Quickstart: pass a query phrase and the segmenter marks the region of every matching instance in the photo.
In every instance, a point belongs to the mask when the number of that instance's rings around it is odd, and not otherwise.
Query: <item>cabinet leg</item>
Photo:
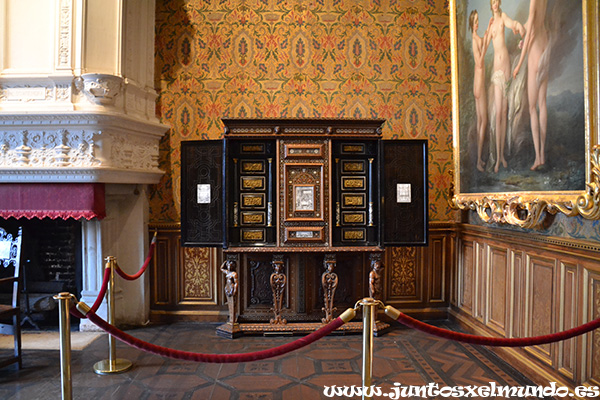
[[[381,253],[371,253],[369,259],[370,257],[371,270],[369,274],[369,297],[378,300],[382,300],[382,292],[383,266],[381,260]]]
[[[285,324],[288,322],[281,317],[282,306],[283,302],[283,297],[287,281],[287,278],[284,272],[284,256],[280,254],[275,254],[273,257],[272,263],[274,271],[270,277],[270,282],[273,294],[273,307],[274,317],[270,321],[271,324]]]
[[[324,296],[324,306],[321,310],[325,311],[325,317],[321,319],[323,323],[329,323],[333,318],[333,313],[337,309],[333,306],[335,291],[338,285],[338,275],[333,271],[336,266],[336,254],[326,254],[324,258],[324,265],[325,271],[322,275],[321,279]]]
[[[237,319],[239,283],[237,269],[239,258],[239,254],[227,254],[226,259],[221,266],[221,270],[225,275],[225,291],[228,307],[229,317],[228,322],[217,329],[217,334],[225,337],[232,338],[242,335]]]

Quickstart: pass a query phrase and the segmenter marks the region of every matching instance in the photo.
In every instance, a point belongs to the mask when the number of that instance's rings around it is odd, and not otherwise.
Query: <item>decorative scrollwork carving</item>
[[[547,207],[548,203],[542,200],[536,200],[532,202],[524,202],[521,197],[516,197],[509,200],[504,206],[503,214],[504,218],[507,223],[519,226],[523,228],[534,228],[540,223],[545,214],[544,213]]]
[[[579,197],[577,200],[577,208],[579,212],[584,218],[591,219],[600,219],[600,145],[595,145],[592,150],[591,157],[591,181],[587,183],[587,192]]]

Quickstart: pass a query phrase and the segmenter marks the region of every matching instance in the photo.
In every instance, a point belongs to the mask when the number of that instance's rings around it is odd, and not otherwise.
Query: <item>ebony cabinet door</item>
[[[228,169],[226,173],[226,178],[228,194],[228,202],[227,215],[229,223],[229,245],[234,246],[248,247],[259,246],[274,246],[276,242],[276,229],[277,223],[274,219],[276,215],[277,198],[275,181],[277,165],[275,140],[237,140],[229,139],[228,144]]]
[[[428,239],[428,175],[427,140],[384,140],[382,144],[383,165],[380,186],[383,196],[381,217],[383,232],[383,243],[387,246],[414,246],[427,245]]]
[[[375,200],[379,198],[378,177],[378,169],[380,164],[378,160],[379,140],[372,140],[341,139],[332,142],[332,164],[333,174],[332,193],[334,213],[332,228],[334,246],[379,246],[379,202]]]
[[[219,140],[203,140],[199,141],[183,141],[181,147],[181,216],[182,246],[212,247],[226,246],[227,239],[225,234],[226,230],[225,226],[226,222],[224,213],[225,205],[224,183],[225,159],[225,141]]]

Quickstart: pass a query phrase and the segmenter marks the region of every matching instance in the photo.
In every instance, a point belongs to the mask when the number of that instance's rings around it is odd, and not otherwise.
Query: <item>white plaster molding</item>
[[[92,103],[100,105],[115,105],[118,99],[123,96],[124,80],[122,77],[106,74],[84,74],[75,79],[75,86]]]
[[[95,182],[104,183],[137,184],[154,184],[158,183],[164,172],[160,170],[153,171],[125,170],[102,168],[91,169],[65,168],[18,168],[14,167],[8,168],[0,167],[0,181],[6,183],[53,183],[57,182],[72,183],[91,183]]]
[[[153,123],[159,123],[155,113],[156,100],[158,96],[154,88],[143,85],[134,80],[115,75],[90,73],[79,76],[70,75],[26,76],[0,76],[0,113],[24,113],[41,114],[50,110],[58,112],[76,112],[95,114],[118,114]]]
[[[59,16],[57,45],[56,48],[57,50],[55,67],[57,70],[64,69],[71,69],[71,57],[72,35],[73,7],[72,0],[61,0],[59,4],[59,11],[58,9]]]
[[[91,220],[82,219],[82,280],[82,290],[80,300],[90,305],[94,304],[99,294],[102,285],[104,269],[101,222],[95,218]],[[80,331],[95,331],[100,329],[96,325],[90,322],[86,319],[80,319]],[[106,300],[104,300],[96,313],[104,319],[107,315],[107,307]]]
[[[69,113],[65,114],[31,115],[27,114],[0,115],[0,180],[10,182],[55,182],[59,181],[74,182],[153,183],[158,182],[163,172],[158,169],[159,142],[167,127],[164,125],[145,122],[115,114],[90,114]]]
[[[72,101],[72,76],[32,76],[28,77],[6,76],[0,77],[0,113],[34,112],[37,110],[47,112],[53,110],[65,112],[72,111],[74,107]]]
[[[169,126],[152,121],[138,119],[131,116],[125,115],[115,112],[78,112],[28,113],[24,112],[16,113],[4,113],[0,112],[0,129],[17,129],[17,127],[34,127],[41,129],[55,127],[64,127],[89,126],[99,130],[110,128],[115,129],[120,129],[139,134],[145,134],[160,139],[169,128]]]

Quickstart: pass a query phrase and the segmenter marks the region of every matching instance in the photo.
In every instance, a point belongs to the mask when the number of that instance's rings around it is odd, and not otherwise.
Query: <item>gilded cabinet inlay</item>
[[[361,144],[343,144],[342,147],[342,153],[354,153],[361,154],[365,152],[365,146]]]
[[[243,209],[244,207],[251,208],[263,208],[264,206],[264,194],[242,194],[241,197],[242,201],[241,202]]]
[[[343,207],[364,207],[365,205],[365,195],[363,194],[357,194],[343,193],[342,196],[342,203]]]
[[[363,177],[342,177],[342,187],[343,189],[354,190],[360,190],[365,189],[365,178]]]
[[[343,160],[342,163],[342,172],[347,173],[361,173],[365,172],[365,165],[364,161],[351,161]]]
[[[364,240],[365,238],[365,230],[363,229],[346,229],[344,230],[343,231],[343,239],[346,241],[360,240]]]
[[[245,177],[241,177],[241,189],[244,190],[261,190],[265,188],[265,181],[264,177],[253,177],[243,176]]]
[[[241,230],[242,234],[242,241],[245,242],[255,242],[264,241],[265,234],[264,229],[243,229]]]
[[[264,173],[265,169],[265,165],[263,161],[243,161],[245,160],[241,161],[241,172],[244,173]]]

